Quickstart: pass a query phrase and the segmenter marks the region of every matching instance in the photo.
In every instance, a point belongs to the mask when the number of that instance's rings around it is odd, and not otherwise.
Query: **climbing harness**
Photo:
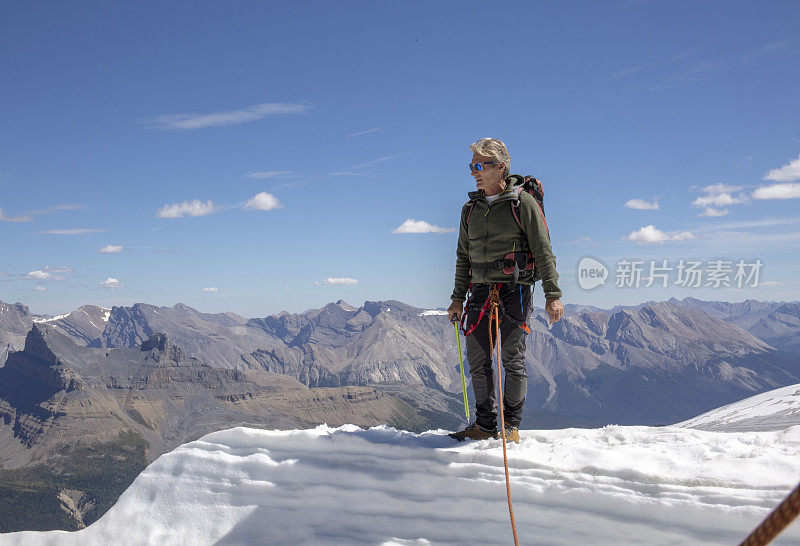
[[[800,484],[765,518],[765,520],[738,546],[762,546],[768,544],[794,520],[800,513]]]
[[[469,423],[470,418],[465,376],[463,361],[462,350],[460,338],[459,325],[457,320],[453,320],[458,350],[459,362],[463,396],[464,402],[465,412],[467,423]]]
[[[473,293],[472,288],[472,282],[468,287],[468,292],[462,315],[460,322],[461,329],[466,338],[472,334],[486,315],[489,310],[492,298],[488,297],[481,308],[477,318],[473,324],[466,324]],[[500,316],[505,320],[508,320],[524,330],[526,334],[530,334],[530,328],[525,320],[519,320],[510,315],[506,310],[502,300],[498,298],[498,304]],[[501,287],[499,283],[493,286]],[[522,310],[522,299],[520,299]]]
[[[487,301],[491,301],[491,315],[489,327],[489,339],[490,353],[496,349],[497,381],[498,397],[498,411],[501,417],[501,425],[505,474],[508,504],[515,546],[519,546],[518,538],[510,493],[510,483],[506,445],[505,422],[504,422],[501,367],[499,333],[500,335],[500,320],[498,311],[502,304],[499,295],[499,285],[495,284],[491,288],[489,297]]]

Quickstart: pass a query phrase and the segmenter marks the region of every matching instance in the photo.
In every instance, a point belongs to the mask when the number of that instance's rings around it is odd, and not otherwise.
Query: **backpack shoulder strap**
[[[474,209],[475,203],[474,199],[470,203],[469,202],[470,206],[466,219],[466,226],[468,227],[471,215]]]

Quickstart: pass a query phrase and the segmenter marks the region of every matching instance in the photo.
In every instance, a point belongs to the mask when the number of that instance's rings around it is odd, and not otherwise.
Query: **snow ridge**
[[[510,539],[500,440],[457,444],[437,430],[418,435],[384,426],[363,430],[350,424],[335,429],[323,425],[310,430],[274,431],[239,427],[209,434],[158,458],[134,482],[109,512],[88,528],[77,532],[19,533],[0,535],[0,544],[58,544],[115,543],[123,534],[130,544],[390,544],[507,544]],[[509,445],[511,488],[518,528],[522,543],[573,544],[736,544],[793,488],[800,473],[800,425],[779,431],[730,434],[675,427],[610,427],[522,432],[522,443]],[[782,534],[783,544],[800,544],[800,529],[796,526]]]

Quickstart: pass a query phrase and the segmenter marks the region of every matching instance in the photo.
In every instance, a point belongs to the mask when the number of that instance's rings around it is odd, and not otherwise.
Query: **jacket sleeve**
[[[456,252],[457,259],[456,260],[455,283],[453,292],[451,296],[452,301],[464,302],[466,298],[466,294],[468,286],[471,280],[469,255],[469,239],[467,229],[467,217],[470,207],[469,202],[462,207],[458,240]]]
[[[528,242],[530,250],[533,254],[536,266],[542,278],[542,286],[546,298],[560,298],[562,293],[557,284],[559,276],[556,270],[556,261],[551,246],[550,239],[544,214],[535,198],[528,194],[521,193],[520,220]]]

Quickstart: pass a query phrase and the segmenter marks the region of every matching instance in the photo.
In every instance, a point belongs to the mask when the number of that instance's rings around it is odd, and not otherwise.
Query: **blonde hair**
[[[510,173],[510,155],[504,143],[498,139],[490,138],[482,138],[470,145],[471,151],[480,155],[491,157],[493,160],[504,163],[505,168],[502,176],[507,177]]]

